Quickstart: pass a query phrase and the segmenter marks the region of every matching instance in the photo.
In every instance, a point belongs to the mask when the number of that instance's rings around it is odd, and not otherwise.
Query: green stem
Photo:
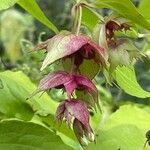
[[[73,6],[72,10],[72,14],[73,22],[72,32],[75,33],[76,28],[77,24],[78,12],[76,6],[77,5]]]
[[[73,30],[72,29],[73,33],[75,33],[77,36],[79,33],[81,24],[82,16],[82,6],[79,4],[78,4],[74,6],[73,9],[73,15],[74,19]]]
[[[82,18],[82,8],[80,4],[78,7],[78,17],[76,31],[77,36],[78,35],[80,30]]]
[[[75,55],[71,60],[71,67],[70,74],[73,74],[75,70],[75,64],[74,66],[75,57]]]

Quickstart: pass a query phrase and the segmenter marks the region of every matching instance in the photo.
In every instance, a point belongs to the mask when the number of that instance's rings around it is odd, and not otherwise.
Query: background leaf
[[[87,26],[89,30],[90,28],[91,32],[100,19],[93,11],[92,13],[92,10],[86,7],[83,7],[82,10],[83,14],[82,12],[82,24],[86,26],[86,28]],[[92,17],[92,22],[91,20]]]
[[[90,79],[93,79],[99,71],[100,70],[100,66],[93,61],[89,60],[84,60],[80,67],[79,66],[80,72],[81,74],[86,76]]]
[[[25,122],[12,120],[10,121],[4,121],[0,123],[0,149],[3,150],[9,150],[7,149],[16,150],[48,150],[52,149],[59,150],[69,150],[73,149],[63,143],[61,139],[56,134],[45,128],[37,124],[29,122]]]
[[[6,9],[14,5],[18,0],[0,0],[0,10]]]
[[[18,72],[5,71],[0,73],[0,76],[2,87],[0,90],[0,113],[8,117],[8,118],[12,118],[14,117],[25,120],[30,120],[35,112],[41,115],[43,115],[54,114],[57,106],[57,103],[51,100],[47,94],[43,94],[40,98],[39,95],[34,96],[33,98],[27,101],[26,99],[36,88],[36,87],[25,74],[20,71]]]
[[[130,124],[135,125],[140,129],[147,131],[150,127],[150,114],[146,111],[145,111],[142,109],[136,106],[130,105],[123,105],[125,106],[121,106],[115,113],[113,113],[105,125],[104,129],[109,129],[115,127],[117,125],[126,124]]]
[[[103,128],[99,130],[96,144],[91,143],[88,147],[87,149],[90,150],[96,150],[100,148],[102,149],[100,150],[110,150],[139,150],[143,149],[144,144],[146,140],[145,133],[149,130],[150,126],[150,114],[139,108],[134,106],[128,105],[120,107],[120,109],[110,116],[110,118],[106,123]],[[145,150],[148,150],[149,148],[148,144]]]
[[[124,66],[122,67],[117,67],[116,72],[115,70],[115,75],[114,77],[117,82],[117,83],[121,88],[122,89],[127,93],[133,96],[140,97],[138,98],[143,98],[150,97],[150,92],[144,91],[138,83],[136,78],[136,74],[135,73],[134,68],[129,68]]]
[[[35,0],[20,0],[18,3],[18,4],[33,16],[42,23],[48,27],[56,33],[58,33],[58,30],[54,24],[50,21],[49,20],[44,14],[43,12],[38,5]]]
[[[136,8],[131,1],[132,0],[120,0],[122,1],[114,0],[97,0],[97,1],[93,3],[96,7],[101,8],[109,8],[117,12],[121,15],[126,18],[143,27],[149,30],[150,30],[150,23],[138,12]]]
[[[138,9],[141,14],[147,19],[150,19],[150,8],[149,10],[150,5],[150,1],[148,0],[140,0],[140,2],[139,9]]]

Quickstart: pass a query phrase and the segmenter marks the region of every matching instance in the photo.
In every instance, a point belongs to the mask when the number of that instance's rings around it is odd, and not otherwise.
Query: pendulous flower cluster
[[[104,54],[104,49],[94,42],[90,37],[83,35],[77,35],[67,31],[63,31],[58,34],[44,42],[36,46],[34,50],[38,50],[45,49],[47,53],[46,57],[43,62],[41,70],[45,69],[47,66],[57,61],[64,61],[70,58],[71,64],[70,70],[58,70],[50,73],[43,78],[40,82],[36,91],[32,93],[31,97],[39,92],[40,92],[52,89],[52,88],[61,89],[66,92],[67,99],[63,100],[59,105],[56,112],[56,120],[59,122],[66,121],[69,127],[73,128],[75,134],[78,140],[82,146],[88,145],[88,141],[94,141],[95,139],[94,133],[89,123],[90,117],[89,113],[90,109],[100,109],[98,98],[98,93],[97,89],[92,80],[87,77],[80,72],[80,67],[85,60],[93,61],[93,62],[101,67],[105,66],[106,62]],[[84,95],[88,95],[89,99],[80,98],[74,93],[78,91],[82,92]]]
[[[131,30],[131,23],[127,20],[119,16],[112,15],[108,17],[106,17],[104,18],[103,23],[99,24],[96,25],[94,30],[93,32],[93,36],[96,42],[100,44],[105,50],[105,56],[108,63],[109,73],[114,71],[118,65],[122,66],[120,65],[128,66],[132,63],[134,59],[136,59],[140,58],[141,55],[139,51],[134,45],[130,39],[125,35],[126,32]],[[119,34],[114,34],[117,33]]]
[[[80,69],[84,61],[92,61],[94,64],[99,66],[99,71],[104,69],[108,71],[115,68],[119,65],[125,65],[129,64],[132,59],[136,56],[137,50],[133,50],[135,47],[132,46],[127,39],[120,39],[115,37],[115,31],[125,31],[131,29],[127,21],[121,18],[107,18],[104,23],[99,26],[95,27],[95,36],[96,38],[94,42],[90,37],[80,34],[74,34],[68,31],[62,31],[50,39],[37,45],[34,50],[41,50],[45,49],[47,54],[42,64],[41,71],[54,62],[58,61],[62,64],[66,63],[66,60],[70,59],[69,69],[63,68],[65,69],[55,71],[50,73],[43,78],[40,82],[37,89],[31,96],[35,95],[36,93],[52,89],[52,88],[61,89],[66,92],[67,98],[60,103],[56,111],[56,120],[60,123],[65,120],[69,127],[73,129],[76,136],[81,145],[84,146],[91,142],[95,141],[94,133],[91,127],[89,122],[90,118],[89,111],[92,109],[97,109],[101,110],[98,99],[98,92],[96,87],[92,81],[92,79],[83,74]],[[79,90],[84,95],[88,95],[89,99],[85,99],[85,97],[79,97],[77,93]]]

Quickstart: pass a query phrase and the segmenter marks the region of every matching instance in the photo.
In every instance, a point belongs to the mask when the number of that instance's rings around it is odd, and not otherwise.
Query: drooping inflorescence
[[[31,96],[32,96],[39,92],[49,90],[53,88],[61,89],[66,92],[67,98],[62,101],[57,108],[55,117],[58,122],[66,121],[69,126],[73,129],[76,136],[81,145],[84,146],[91,142],[95,141],[94,131],[90,125],[90,118],[89,111],[97,108],[101,111],[99,103],[98,92],[96,87],[92,81],[93,77],[91,79],[82,73],[81,67],[84,61],[92,61],[94,64],[99,66],[99,70],[103,71],[104,70],[110,73],[119,65],[128,65],[132,63],[133,59],[138,57],[139,53],[137,49],[133,46],[127,38],[119,38],[115,36],[115,32],[118,31],[122,32],[123,31],[130,30],[130,26],[128,23],[128,21],[123,18],[119,17],[111,17],[105,18],[101,24],[96,25],[93,34],[93,38],[79,32],[79,25],[81,17],[79,12],[79,19],[76,23],[77,27],[77,32],[75,33],[67,31],[62,31],[50,39],[49,39],[44,42],[37,45],[34,49],[35,51],[45,49],[47,54],[42,64],[41,71],[49,65],[58,61],[63,63],[60,64],[65,64],[67,60],[71,60],[68,62],[71,62],[67,68],[63,66],[64,70],[56,70],[53,72],[51,72],[47,75],[41,80],[37,89]],[[78,97],[77,91],[81,91],[86,96],[88,93],[89,99],[85,99],[84,97]],[[76,9],[80,8],[81,5],[77,5]]]

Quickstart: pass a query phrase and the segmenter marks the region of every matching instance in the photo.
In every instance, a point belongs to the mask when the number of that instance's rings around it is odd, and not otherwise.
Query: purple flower
[[[129,30],[130,28],[130,27],[125,21],[124,19],[124,22],[120,22],[120,21],[116,19],[117,20],[113,19],[115,20],[111,20],[106,23],[106,32],[107,38],[111,38],[109,39],[113,38],[114,34],[115,31],[122,30]]]
[[[87,105],[83,101],[79,100],[72,99],[70,100],[66,100],[61,103],[60,104],[57,109],[56,114],[56,120],[60,122],[62,122],[64,118],[70,127],[73,126],[74,132],[77,138],[82,146],[87,145],[86,140],[86,139],[90,141],[94,141],[94,134],[91,127],[89,123],[89,113]]]
[[[48,66],[46,65],[48,65],[62,58],[67,57],[75,57],[75,65],[78,67],[83,61],[83,59],[93,59],[96,63],[105,64],[104,49],[91,40],[88,36],[82,35],[76,35],[66,31],[63,31],[61,32],[45,42],[42,43],[38,45],[35,49],[36,50],[43,48],[45,48],[47,51],[47,55],[43,62],[41,69],[42,70]],[[97,59],[96,54],[99,54]]]
[[[116,43],[114,39],[113,40],[114,36],[114,32],[117,31],[125,30],[125,31],[130,29],[130,27],[127,23],[126,20],[121,20],[121,18],[115,18],[111,20],[109,20],[106,24],[106,37],[108,45],[112,46],[113,45]]]
[[[31,97],[37,93],[39,92],[48,90],[52,88],[61,88],[65,90],[66,91],[69,98],[70,100],[72,96],[72,95],[75,90],[82,90],[86,93],[84,94],[88,93],[91,94],[92,98],[91,101],[87,102],[93,107],[96,103],[99,109],[100,109],[98,101],[98,92],[96,87],[92,82],[91,80],[86,77],[81,75],[71,74],[68,73],[64,71],[55,71],[57,72],[50,73],[43,78],[40,82],[37,89],[31,96]],[[94,99],[94,103],[93,101]]]
[[[121,31],[125,30],[123,31],[129,30],[131,26],[129,24],[127,20],[123,18],[111,16],[112,17],[106,18],[105,19],[103,24],[100,24],[96,25],[95,29],[94,30],[93,34],[95,41],[104,48],[107,49],[113,45],[115,45],[117,41],[117,40],[114,34],[116,30],[117,31]],[[105,57],[107,57],[107,54],[105,54]]]

